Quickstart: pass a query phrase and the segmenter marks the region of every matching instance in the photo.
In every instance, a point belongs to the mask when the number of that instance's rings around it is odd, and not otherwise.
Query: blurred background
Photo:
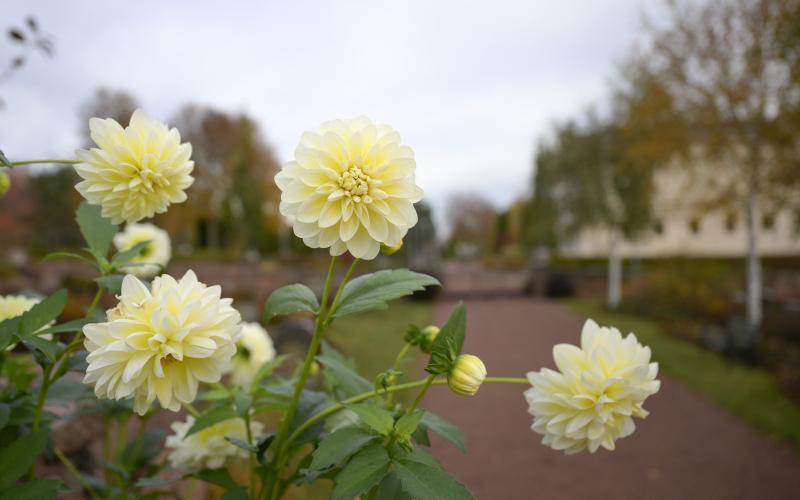
[[[390,310],[338,324],[331,337],[370,378],[389,366],[401,344],[406,325],[442,321],[454,300],[466,300],[470,314],[469,347],[484,358],[491,374],[516,376],[549,365],[553,342],[578,342],[580,324],[587,315],[632,332],[652,347],[666,383],[637,434],[603,457],[563,457],[538,445],[518,390],[490,387],[472,401],[435,393],[430,406],[465,428],[471,453],[464,457],[434,443],[434,451],[481,498],[529,498],[534,486],[544,498],[628,498],[647,490],[646,498],[797,498],[800,440],[800,2],[794,0],[571,1],[425,2],[169,2],[108,3],[4,0],[0,29],[0,148],[10,160],[73,157],[75,148],[89,147],[88,118],[111,117],[125,125],[137,106],[176,127],[193,146],[196,180],[186,201],[152,220],[171,234],[173,249],[171,275],[193,268],[204,282],[219,283],[247,319],[257,320],[268,292],[288,282],[309,281],[319,287],[327,254],[305,248],[278,210],[280,194],[272,178],[292,155],[301,133],[328,119],[363,115],[396,128],[417,154],[417,181],[427,194],[417,208],[420,220],[397,255],[380,257],[372,267],[405,266],[440,277],[445,288]],[[73,213],[80,200],[72,167],[51,166],[1,169],[11,186],[0,198],[0,292],[74,290],[67,313],[77,317],[94,292],[91,270],[73,261],[41,262],[50,251],[74,249],[82,244]],[[301,323],[270,328],[280,352],[302,351],[307,338]],[[604,477],[581,483],[586,474]]]

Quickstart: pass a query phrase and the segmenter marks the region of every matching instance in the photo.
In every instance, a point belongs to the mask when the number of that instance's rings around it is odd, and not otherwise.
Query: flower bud
[[[381,250],[383,254],[388,255],[392,255],[401,249],[403,245],[403,241],[401,240],[396,244],[392,246],[385,245],[381,245]]]
[[[460,395],[470,396],[476,393],[486,376],[487,372],[484,363],[476,356],[467,354],[458,356],[455,361],[447,377],[448,385],[453,392]]]
[[[313,361],[310,367],[309,374],[309,376],[313,377],[317,375],[320,371],[321,368],[318,362],[314,361]]]
[[[433,344],[440,330],[436,325],[430,325],[421,330],[421,334],[420,347],[422,351],[428,354],[431,353]]]
[[[0,196],[4,195],[11,187],[11,180],[7,173],[3,171],[0,171]]]

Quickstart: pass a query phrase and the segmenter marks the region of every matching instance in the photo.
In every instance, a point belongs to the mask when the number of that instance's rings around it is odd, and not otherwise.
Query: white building
[[[746,230],[744,209],[732,210],[728,208],[700,209],[698,205],[714,184],[714,179],[699,179],[693,175],[690,179],[683,170],[673,169],[662,173],[656,177],[657,195],[654,205],[654,222],[652,229],[634,241],[623,241],[620,246],[621,256],[625,258],[636,257],[644,258],[689,256],[698,257],[744,257],[746,253]],[[773,210],[762,207],[757,216],[758,244],[760,254],[765,257],[800,256],[800,210],[792,209]],[[604,257],[608,255],[610,232],[602,229],[585,230],[571,242],[562,248],[561,254],[569,257],[586,258]],[[723,169],[705,169],[718,176]]]

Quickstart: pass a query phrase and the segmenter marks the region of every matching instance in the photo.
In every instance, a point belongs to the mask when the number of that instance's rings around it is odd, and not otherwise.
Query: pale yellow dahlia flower
[[[125,229],[115,235],[113,241],[118,251],[123,251],[129,249],[137,244],[145,241],[149,242],[144,248],[139,255],[130,261],[130,265],[122,267],[125,272],[138,277],[151,277],[157,274],[166,267],[171,257],[171,242],[167,232],[150,223],[134,223],[126,225]]]
[[[126,275],[123,281],[118,305],[107,312],[107,322],[86,325],[83,330],[86,337],[85,346],[88,351],[85,383],[94,384],[95,393],[99,398],[120,399],[134,398],[134,410],[141,415],[146,413],[151,403],[157,398],[162,407],[177,412],[182,403],[190,403],[195,399],[199,382],[213,383],[219,381],[236,349],[235,344],[241,329],[239,313],[231,306],[233,300],[220,297],[220,286],[208,286],[198,281],[191,269],[178,281],[166,274],[154,279],[150,290],[134,276]]]
[[[241,385],[249,385],[263,364],[273,359],[276,354],[272,340],[268,333],[260,324],[253,322],[243,323],[241,335],[236,344],[237,351],[232,359],[229,370],[233,383]]]
[[[658,365],[650,362],[651,350],[641,345],[633,333],[623,338],[618,329],[598,326],[593,320],[587,320],[583,327],[580,347],[568,344],[554,345],[553,356],[559,372],[545,368],[538,372],[527,373],[533,387],[524,393],[529,406],[529,413],[535,418],[531,429],[544,436],[542,444],[571,455],[588,448],[593,453],[601,446],[609,450],[615,450],[615,440],[630,435],[635,429],[633,417],[645,418],[648,413],[642,406],[646,398],[659,391],[660,383],[657,379]]]
[[[336,120],[323,123],[318,132],[305,132],[295,151],[295,158],[284,165],[274,179],[282,192],[280,210],[283,215],[293,218],[293,232],[311,248],[329,248],[330,255],[339,255],[347,251],[357,258],[373,260],[379,252],[382,244],[390,248],[398,245],[409,229],[417,223],[417,215],[413,204],[420,200],[423,192],[415,183],[415,162],[413,150],[401,144],[400,135],[389,126],[373,124],[368,118],[361,117],[351,120]]]
[[[7,295],[5,296],[0,296],[0,321],[4,321],[10,319],[20,316],[31,309],[35,305],[39,303],[42,299],[20,295]],[[49,341],[53,339],[52,333],[41,336]],[[15,343],[5,349],[9,351],[13,350],[17,344]],[[45,325],[45,328],[50,325]]]
[[[91,137],[98,147],[75,152],[79,162],[74,169],[83,180],[75,187],[89,203],[102,207],[102,215],[116,224],[123,222],[134,222],[165,212],[170,204],[184,202],[187,197],[184,191],[195,181],[191,175],[194,164],[190,159],[192,149],[190,143],[181,143],[178,130],[148,117],[140,110],[136,110],[131,117],[129,126],[123,129],[114,119],[92,118],[89,122]]]
[[[194,425],[195,419],[191,416],[187,416],[187,420],[183,422],[174,422],[170,425],[175,434],[168,436],[164,445],[171,449],[168,458],[172,467],[194,472],[204,469],[217,469],[225,466],[234,459],[247,459],[248,455],[247,451],[232,444],[226,438],[232,438],[247,442],[247,434],[245,421],[239,417],[222,421],[201,430],[187,437],[188,430]],[[251,431],[254,436],[259,436],[263,431],[263,425],[254,420],[251,424]]]

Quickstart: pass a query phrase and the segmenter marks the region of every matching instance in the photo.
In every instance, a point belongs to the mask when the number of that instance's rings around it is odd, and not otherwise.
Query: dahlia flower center
[[[349,198],[354,202],[372,203],[372,199],[369,194],[373,185],[377,182],[370,176],[365,173],[360,165],[360,161],[352,165],[345,171],[340,176],[338,183],[340,187],[344,192],[345,196]]]
[[[147,166],[140,166],[138,172],[138,176],[134,177],[131,183],[130,187],[134,189],[148,193],[155,192],[156,189],[168,187],[170,183],[169,179],[163,173],[155,171]]]
[[[169,365],[174,363],[178,361],[172,354],[168,354],[162,358],[161,361],[162,365]]]

